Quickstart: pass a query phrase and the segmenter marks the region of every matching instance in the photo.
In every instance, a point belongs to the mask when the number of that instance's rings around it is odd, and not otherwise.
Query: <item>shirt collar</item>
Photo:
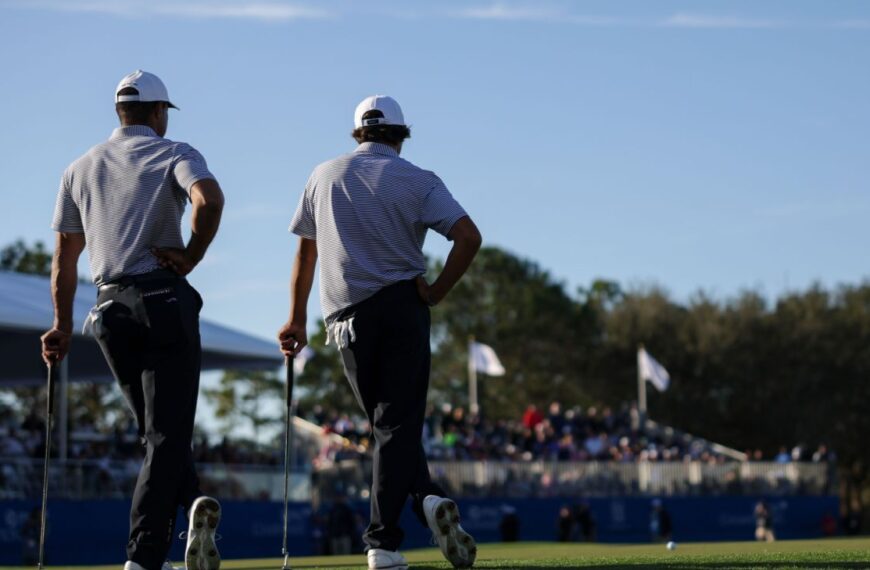
[[[139,136],[157,137],[158,136],[153,129],[145,125],[130,125],[118,127],[114,130],[110,138],[114,139],[126,137]]]
[[[379,154],[382,155],[397,157],[399,156],[398,152],[392,147],[386,144],[371,142],[364,142],[359,144],[355,152]]]

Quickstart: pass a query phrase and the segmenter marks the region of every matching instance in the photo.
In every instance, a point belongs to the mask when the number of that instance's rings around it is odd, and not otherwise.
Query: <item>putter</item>
[[[55,362],[49,362],[48,367],[47,390],[47,405],[46,428],[45,449],[41,515],[39,547],[38,568],[42,570],[44,566],[44,555],[47,509],[48,486],[49,476],[49,462],[51,446],[51,438],[53,418],[55,378]]]
[[[286,379],[286,387],[285,391],[286,397],[285,430],[284,469],[283,522],[283,532],[282,553],[284,557],[282,570],[291,570],[288,559],[289,555],[287,547],[288,521],[288,494],[290,463],[292,419],[293,413],[292,405],[294,376],[294,370],[293,366],[294,360],[292,356],[285,357]]]

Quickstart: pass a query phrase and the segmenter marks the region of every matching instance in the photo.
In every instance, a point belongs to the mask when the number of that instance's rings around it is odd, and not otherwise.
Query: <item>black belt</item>
[[[132,286],[141,286],[157,282],[176,281],[183,278],[175,272],[162,268],[141,274],[123,276],[101,285],[97,289],[101,291],[112,288],[124,288]]]

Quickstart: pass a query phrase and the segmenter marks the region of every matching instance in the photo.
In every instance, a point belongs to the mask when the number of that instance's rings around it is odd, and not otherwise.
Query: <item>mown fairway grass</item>
[[[729,543],[680,543],[675,551],[667,551],[663,545],[618,545],[539,543],[483,544],[479,546],[478,560],[474,567],[494,569],[535,568],[570,568],[693,569],[736,570],[763,569],[870,569],[870,539],[834,539],[810,541],[782,541],[770,544],[749,542]],[[341,569],[365,569],[365,558],[361,555],[350,556],[290,558],[292,569],[328,568]],[[404,552],[413,569],[451,569],[435,548]],[[251,560],[225,560],[221,567],[226,570],[280,570],[283,562],[280,558]],[[72,570],[118,570],[119,566],[71,567],[47,567],[53,570],[68,568]]]

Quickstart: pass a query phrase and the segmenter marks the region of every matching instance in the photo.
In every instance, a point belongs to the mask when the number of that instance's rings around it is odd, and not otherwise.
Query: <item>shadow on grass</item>
[[[294,570],[315,568],[334,569],[352,568],[357,570],[366,566],[365,559],[360,564],[350,565],[344,564],[333,566],[314,563],[291,563],[291,569]],[[408,566],[414,570],[444,570],[445,565],[435,566],[418,564],[411,562]],[[280,565],[275,566],[246,567],[245,570],[282,570]],[[515,568],[523,568],[521,567],[512,567]]]
[[[696,569],[700,570],[803,569],[826,569],[838,570],[870,568],[870,563],[863,561],[821,561],[817,562],[805,561],[792,562],[784,561],[756,561],[750,562],[730,561],[671,561],[664,562],[616,563],[572,566],[581,570],[612,570],[616,568],[623,568],[633,570],[685,570]],[[501,564],[493,560],[483,560],[474,566],[481,570],[540,570],[544,568],[568,568],[573,567],[558,562],[549,564],[542,560],[540,564],[523,565],[519,564]],[[343,569],[357,569],[366,567],[363,560],[360,564],[348,564],[326,565],[322,563],[292,563],[292,570],[320,568]],[[450,567],[444,564],[433,565],[410,562],[410,568],[414,570],[443,570]],[[275,566],[264,566],[246,567],[245,570],[281,570],[280,564]]]
[[[583,570],[595,570],[620,568],[630,568],[634,570],[655,570],[671,568],[682,570],[687,570],[691,568],[709,568],[721,570],[735,569],[740,570],[746,568],[861,568],[867,569],[867,562],[790,562],[784,561],[772,562],[690,562],[669,562],[662,564],[643,563],[637,564],[627,564],[623,566],[604,565],[588,566],[582,566]]]
[[[696,562],[686,561],[682,562],[591,565],[577,566],[583,570],[612,570],[616,568],[624,568],[634,570],[688,570],[692,569],[709,570],[781,569],[787,568],[806,569],[830,569],[834,570],[857,569],[868,569],[868,562],[786,562],[782,561],[758,562]],[[549,566],[539,565],[492,565],[484,562],[475,568],[490,570],[515,570],[532,569],[539,570]],[[305,564],[292,564],[292,570],[311,568],[363,568],[365,564],[332,566],[311,563]],[[435,566],[416,564],[412,562],[409,567],[415,570],[444,570],[444,565]],[[279,566],[248,567],[244,570],[281,570]],[[562,565],[553,565],[552,568],[568,568]]]

